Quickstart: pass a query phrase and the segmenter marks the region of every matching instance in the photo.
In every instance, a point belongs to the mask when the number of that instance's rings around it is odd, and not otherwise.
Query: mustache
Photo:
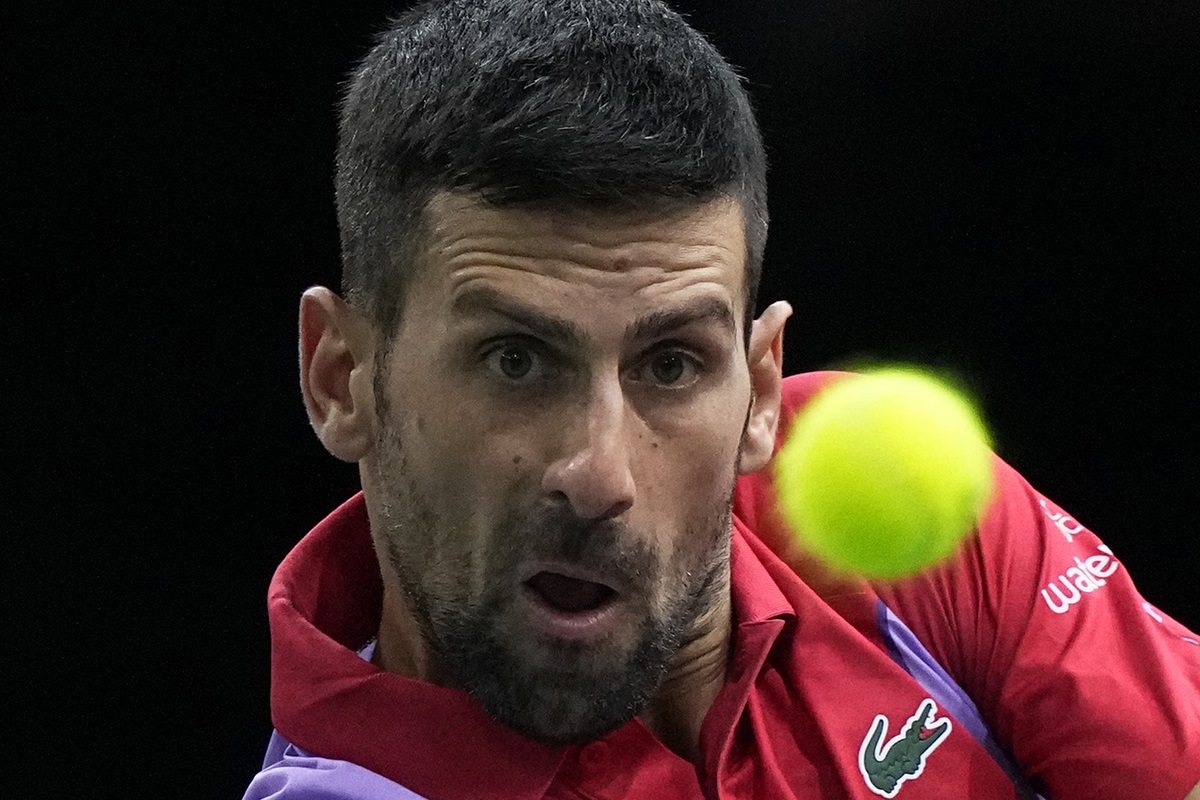
[[[629,586],[644,582],[655,573],[658,560],[656,553],[647,540],[622,523],[609,519],[601,520],[583,519],[564,507],[540,508],[527,516],[510,518],[500,527],[503,539],[516,545],[512,560],[513,564],[531,560],[562,561],[612,577]]]

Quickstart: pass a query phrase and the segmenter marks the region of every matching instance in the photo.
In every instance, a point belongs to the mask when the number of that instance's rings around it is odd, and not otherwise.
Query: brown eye
[[[657,381],[664,384],[674,384],[683,376],[685,367],[684,359],[678,354],[665,354],[654,359],[651,365],[651,369]]]
[[[497,351],[497,365],[502,374],[506,377],[514,380],[525,377],[531,370],[533,366],[532,354],[526,349],[514,346],[508,346]]]
[[[648,365],[654,383],[664,387],[675,388],[692,383],[698,376],[698,367],[694,360],[686,354],[678,351],[667,351],[656,355],[651,359]]]
[[[529,386],[555,379],[560,373],[560,365],[551,353],[535,342],[526,343],[525,339],[515,340],[511,339],[498,344],[483,354],[482,360],[487,369],[495,378],[512,387]]]

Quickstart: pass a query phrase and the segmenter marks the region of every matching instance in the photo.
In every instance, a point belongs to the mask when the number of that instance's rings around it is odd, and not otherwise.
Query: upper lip
[[[555,560],[539,560],[528,562],[519,573],[521,585],[525,583],[541,572],[551,572],[573,579],[587,581],[605,586],[620,594],[626,593],[627,589],[625,582],[616,576],[602,570],[592,569],[573,563]]]

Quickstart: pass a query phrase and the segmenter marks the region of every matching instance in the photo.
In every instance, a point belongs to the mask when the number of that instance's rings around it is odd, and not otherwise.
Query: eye
[[[527,349],[515,346],[509,345],[494,352],[496,366],[505,377],[512,379],[519,379],[525,377],[533,367],[533,356]]]
[[[649,374],[649,379],[659,386],[675,389],[693,384],[699,377],[700,368],[695,358],[684,352],[677,350],[663,350],[650,357],[646,363]],[[640,374],[638,379],[645,379]]]
[[[505,381],[516,383],[525,383],[549,377],[552,370],[547,358],[536,348],[524,343],[509,341],[493,348],[484,354],[484,362],[490,371]]]

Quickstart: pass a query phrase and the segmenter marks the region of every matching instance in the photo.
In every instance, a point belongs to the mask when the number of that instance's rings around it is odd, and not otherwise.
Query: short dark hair
[[[748,95],[735,71],[705,38],[659,0],[445,0],[424,3],[396,17],[352,74],[341,109],[336,186],[343,259],[343,293],[390,338],[398,327],[408,277],[425,241],[425,211],[431,199],[440,191],[469,190],[498,206],[549,202],[592,208],[643,208],[728,197],[740,202],[746,230],[746,325],[752,319],[767,231],[766,156]]]

